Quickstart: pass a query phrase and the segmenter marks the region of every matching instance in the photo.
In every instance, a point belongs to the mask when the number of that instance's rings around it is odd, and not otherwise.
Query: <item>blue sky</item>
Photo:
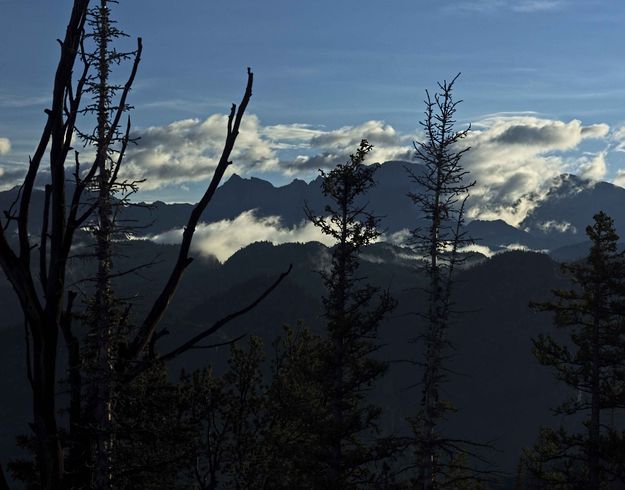
[[[281,185],[294,177],[311,178],[316,167],[342,160],[360,136],[370,138],[378,150],[377,159],[407,157],[422,114],[424,89],[434,87],[436,81],[462,72],[456,94],[464,100],[458,115],[460,125],[471,122],[476,130],[471,143],[477,150],[467,166],[482,180],[481,202],[474,212],[488,218],[504,212],[508,204],[562,171],[569,171],[619,183],[625,182],[623,151],[625,115],[625,4],[614,0],[456,0],[371,1],[215,0],[123,0],[113,9],[121,27],[131,35],[144,37],[144,55],[132,98],[134,130],[145,138],[128,166],[131,174],[147,173],[148,181],[143,197],[191,201],[209,175],[222,133],[221,116],[242,93],[247,65],[256,73],[255,88],[246,131],[233,171],[246,175],[258,175]],[[62,36],[71,4],[70,0],[0,0],[0,169],[0,186],[8,187],[15,180],[40,131],[58,51],[55,39]],[[523,141],[497,139],[511,127],[529,128]],[[492,172],[502,175],[493,181]]]

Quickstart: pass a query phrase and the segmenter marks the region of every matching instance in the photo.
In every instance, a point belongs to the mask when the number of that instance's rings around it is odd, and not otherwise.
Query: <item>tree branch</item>
[[[129,359],[136,359],[143,350],[147,347],[154,332],[166,309],[174,295],[180,281],[185,270],[192,261],[189,255],[191,243],[195,230],[200,218],[213,196],[227,168],[231,163],[229,159],[237,138],[241,121],[252,94],[253,74],[248,67],[247,86],[239,108],[233,104],[229,117],[226,141],[218,164],[216,168],[209,186],[201,199],[192,211],[184,231],[178,257],[170,276],[162,291],[153,304],[152,308],[143,322],[135,338],[128,348],[125,356]]]
[[[279,277],[259,296],[252,302],[243,308],[224,317],[217,321],[210,327],[204,330],[176,348],[165,354],[156,358],[155,361],[160,362],[166,362],[175,358],[188,350],[201,347],[196,344],[216,332],[228,323],[237,318],[249,312],[257,306],[278,287],[278,286],[290,273],[293,267],[291,263],[285,272],[281,273]],[[130,379],[132,379],[145,370],[152,363],[142,363],[130,375]]]

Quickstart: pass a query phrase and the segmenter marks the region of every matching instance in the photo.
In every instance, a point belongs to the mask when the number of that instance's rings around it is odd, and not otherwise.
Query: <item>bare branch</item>
[[[235,105],[232,106],[229,118],[227,135],[224,147],[218,164],[216,168],[209,186],[201,199],[192,211],[184,231],[178,258],[168,280],[159,296],[155,301],[150,311],[142,324],[136,337],[128,349],[127,356],[130,360],[136,358],[146,348],[165,310],[173,297],[184,272],[192,260],[189,256],[190,247],[195,230],[200,218],[213,196],[227,168],[231,163],[229,159],[237,138],[242,118],[252,95],[253,74],[248,67],[248,76],[246,89],[240,105],[237,110]]]
[[[40,281],[44,291],[47,289],[47,247],[48,231],[49,213],[51,189],[49,183],[45,188],[44,204],[43,217],[41,233],[40,242]]]
[[[159,361],[166,362],[191,349],[196,347],[197,343],[214,333],[233,320],[247,313],[256,307],[277,288],[280,283],[289,275],[292,270],[293,266],[289,265],[288,269],[284,272],[259,296],[252,302],[243,308],[235,312],[228,315],[217,321],[210,327],[190,339],[178,347],[167,353],[159,357]]]

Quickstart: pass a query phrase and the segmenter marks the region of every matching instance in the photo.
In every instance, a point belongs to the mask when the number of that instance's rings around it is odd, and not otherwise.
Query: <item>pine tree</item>
[[[301,324],[295,328],[285,327],[285,332],[273,342],[273,351],[271,367],[271,382],[266,393],[266,410],[270,414],[265,432],[265,440],[267,460],[268,487],[287,490],[292,488],[315,489],[322,470],[311,465],[311,458],[316,461],[324,442],[318,429],[320,420],[324,420],[327,394],[323,391],[324,386],[320,379],[324,360],[323,354],[328,348],[327,340],[314,334]]]
[[[190,374],[182,373],[180,387],[185,408],[185,418],[191,425],[194,436],[187,441],[193,448],[191,457],[183,467],[194,486],[202,490],[214,490],[218,488],[266,488],[268,456],[265,438],[269,418],[273,416],[267,409],[266,389],[262,368],[265,357],[262,341],[257,337],[251,337],[247,348],[232,344],[227,369],[222,376],[216,376],[210,368],[199,370]]]
[[[425,490],[430,490],[440,485],[449,466],[453,466],[456,472],[461,469],[452,461],[466,461],[458,455],[462,453],[461,442],[448,440],[440,434],[439,427],[448,413],[454,411],[452,404],[441,397],[441,388],[447,380],[448,367],[445,363],[450,345],[447,333],[453,320],[452,293],[456,270],[463,260],[459,252],[462,247],[473,243],[462,230],[466,200],[475,182],[469,180],[468,173],[461,164],[462,157],[470,148],[460,146],[470,129],[455,131],[455,115],[459,101],[454,100],[453,91],[458,75],[450,81],[438,84],[438,92],[432,97],[426,90],[425,119],[420,123],[425,134],[425,140],[414,143],[417,159],[421,164],[417,169],[408,171],[411,179],[418,187],[418,191],[408,194],[421,213],[422,224],[415,229],[412,237],[415,250],[423,256],[428,284],[426,288],[427,300],[427,312],[420,314],[424,325],[422,333],[412,341],[424,343],[424,358],[414,363],[423,367],[421,384],[422,396],[418,414],[410,419],[415,437],[417,466],[418,470],[417,485]],[[452,455],[446,462],[443,458],[443,454]]]
[[[94,196],[90,205],[94,210],[93,219],[88,225],[95,240],[94,255],[96,266],[93,295],[88,302],[88,311],[84,318],[88,330],[82,365],[82,429],[87,431],[90,442],[89,460],[85,466],[93,469],[93,485],[97,488],[109,488],[112,484],[115,435],[115,408],[118,391],[116,369],[119,345],[128,332],[127,314],[124,314],[125,305],[115,294],[112,278],[115,272],[114,265],[114,243],[125,236],[126,231],[118,221],[118,215],[128,203],[128,195],[138,190],[136,183],[118,180],[118,171],[130,141],[130,118],[123,133],[120,128],[120,119],[130,108],[126,100],[128,92],[123,85],[116,84],[111,80],[113,67],[127,60],[134,60],[133,74],[141,57],[141,40],[137,50],[129,52],[119,51],[113,44],[126,36],[111,17],[111,5],[116,4],[117,0],[99,0],[97,5],[88,11],[86,41],[91,40],[93,52],[83,52],[84,63],[93,71],[85,80],[84,94],[91,96],[91,101],[81,111],[88,125],[93,115],[95,126],[92,132],[78,131],[85,145],[95,149],[94,178],[89,185]],[[82,445],[87,440],[82,437]]]
[[[563,271],[573,282],[571,290],[554,290],[555,302],[532,304],[535,309],[554,313],[554,326],[569,332],[569,342],[560,343],[550,336],[542,335],[532,341],[534,354],[542,364],[553,368],[557,379],[569,386],[573,392],[571,397],[555,409],[555,413],[565,416],[570,420],[581,420],[584,429],[581,433],[563,426],[557,429],[541,428],[538,442],[529,456],[532,468],[538,477],[548,484],[548,488],[586,489],[595,490],[608,487],[609,482],[616,480],[625,483],[622,454],[625,454],[625,433],[613,425],[615,412],[622,414],[625,407],[625,284],[625,253],[617,250],[618,239],[612,219],[601,211],[594,216],[594,224],[585,230],[592,243],[588,257],[581,262],[562,265]]]
[[[189,405],[184,386],[169,381],[166,366],[161,364],[153,367],[143,373],[129,384],[116,387],[113,426],[114,443],[110,452],[109,484],[113,488],[169,489],[188,488],[184,483],[183,470],[190,459],[194,457],[193,443],[197,428],[189,414]]]
[[[307,216],[322,232],[335,240],[330,269],[321,273],[327,290],[323,300],[328,344],[320,368],[319,379],[327,396],[326,411],[317,430],[322,441],[314,464],[325,469],[318,475],[317,488],[357,488],[374,484],[379,475],[372,468],[387,457],[383,442],[375,436],[381,409],[367,402],[366,395],[372,386],[386,371],[388,365],[374,357],[379,345],[376,341],[377,329],[384,316],[395,307],[395,302],[387,293],[369,285],[361,286],[357,273],[361,249],[381,236],[377,226],[379,221],[362,202],[363,196],[374,184],[374,173],[377,167],[364,165],[364,159],[373,147],[364,139],[356,152],[347,163],[339,165],[327,173],[321,170],[323,194],[332,201],[325,208],[327,216],[319,216],[306,207]]]

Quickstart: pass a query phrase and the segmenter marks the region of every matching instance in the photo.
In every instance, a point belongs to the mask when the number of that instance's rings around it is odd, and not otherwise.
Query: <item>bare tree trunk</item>
[[[62,332],[69,355],[70,405],[71,472],[77,472],[85,452],[83,434],[81,369],[83,361],[79,343],[71,328],[71,314],[72,294],[67,293],[65,279],[67,264],[75,233],[97,209],[104,237],[110,237],[111,211],[105,200],[114,182],[122,159],[118,158],[112,173],[106,173],[106,151],[99,151],[98,157],[86,174],[82,173],[77,153],[74,173],[76,185],[68,202],[65,167],[68,154],[72,149],[76,118],[82,111],[81,99],[89,79],[89,62],[85,63],[84,70],[77,83],[72,79],[76,58],[81,48],[90,0],[74,0],[64,39],[60,41],[61,53],[54,80],[51,107],[46,109],[47,119],[20,191],[16,210],[11,207],[0,221],[0,266],[15,291],[25,317],[30,340],[28,373],[32,391],[33,429],[37,443],[36,462],[39,469],[40,487],[44,490],[57,490],[66,487],[63,449],[59,437],[56,402],[58,334]],[[144,356],[155,336],[158,324],[176,290],[185,269],[192,261],[189,252],[196,225],[215,192],[227,168],[232,163],[229,159],[237,138],[242,118],[252,94],[253,75],[248,67],[248,81],[241,105],[232,105],[223,152],[213,178],[204,195],[189,217],[178,259],[169,279],[125,353],[124,360],[132,363],[132,367],[124,366],[126,378],[132,378],[153,364]],[[31,201],[36,180],[48,148],[49,152],[50,184],[47,188],[39,255],[39,271],[40,291],[35,285],[35,273],[31,266],[31,252],[37,245],[28,226]],[[157,359],[167,361],[185,352],[232,320],[252,310],[270,294],[290,272],[291,267],[250,304],[218,320],[211,326]],[[110,308],[106,308],[110,293],[99,299],[99,331],[103,334],[96,341],[103,355],[98,358],[99,366],[105,373],[111,370],[110,329]],[[126,85],[121,87],[122,95],[107,128],[106,143],[110,142],[126,105],[126,98],[134,80],[141,53],[140,38],[133,68]],[[99,389],[97,398],[102,401],[96,419],[104,426],[111,422],[110,385],[107,380]],[[96,203],[83,208],[82,195],[101,169],[100,184],[109,177]],[[98,269],[98,278],[106,285],[110,274],[110,240],[103,240],[97,252],[103,264]],[[14,249],[9,243],[6,231],[13,222],[17,223],[18,245]],[[99,466],[110,468],[106,452]],[[97,479],[103,483],[108,477],[105,469]],[[63,301],[67,295],[68,309],[63,312]],[[98,127],[98,136],[102,135],[103,126]],[[102,444],[107,440],[105,428]],[[128,141],[128,126],[124,145]]]
[[[333,339],[334,375],[335,381],[332,406],[334,429],[331,451],[331,478],[340,489],[344,480],[343,467],[343,456],[342,451],[344,419],[343,407],[344,399],[344,365],[345,349],[343,333],[339,331],[335,334]],[[343,324],[345,316],[347,281],[346,259],[349,253],[347,240],[348,206],[344,200],[341,204],[341,236],[338,244],[337,285],[335,291],[336,297],[334,305],[336,310],[332,312],[338,322],[336,326],[340,329],[346,328]],[[345,194],[349,194],[349,183],[344,179]]]
[[[414,144],[417,158],[424,164],[420,174],[410,172],[412,180],[421,186],[418,192],[409,194],[413,201],[422,210],[426,224],[422,233],[418,228],[413,234],[420,252],[424,254],[427,261],[426,272],[429,279],[427,312],[422,315],[425,325],[425,355],[423,360],[424,370],[421,380],[423,385],[417,439],[421,461],[417,461],[419,486],[423,490],[432,490],[436,485],[442,442],[436,431],[446,409],[440,402],[440,387],[446,378],[443,363],[451,312],[450,308],[454,264],[458,261],[457,252],[460,246],[467,241],[459,231],[463,218],[464,201],[474,183],[463,182],[467,173],[460,165],[460,159],[469,148],[456,150],[457,143],[465,137],[469,129],[455,133],[453,126],[457,102],[453,102],[452,89],[457,76],[450,82],[439,83],[439,92],[432,97],[426,90],[426,118],[421,124],[426,135],[425,141]]]
[[[65,269],[71,233],[67,226],[64,165],[69,146],[67,132],[73,129],[72,121],[63,121],[65,96],[71,84],[72,72],[83,31],[88,2],[76,0],[61,49],[62,53],[55,77],[52,106],[48,113],[48,121],[37,152],[31,161],[24,187],[20,211],[20,240],[21,258],[24,265],[24,277],[20,278],[31,286],[32,282],[30,271],[30,253],[27,227],[29,200],[37,171],[46,146],[50,142],[51,201],[50,248],[50,261],[45,294],[45,306],[39,320],[32,318],[29,322],[33,342],[32,377],[34,428],[38,443],[37,458],[40,471],[41,488],[55,490],[63,487],[64,459],[58,432],[56,402],[56,372],[59,325],[61,318],[63,296],[65,291]]]
[[[422,478],[423,490],[430,490],[434,487],[435,469],[435,447],[436,409],[438,401],[438,390],[441,353],[445,322],[443,307],[442,289],[439,266],[441,214],[442,214],[441,203],[443,184],[442,167],[445,163],[441,156],[437,154],[438,160],[436,175],[436,185],[434,191],[434,205],[432,211],[429,240],[430,258],[429,268],[430,284],[428,312],[428,326],[425,368],[423,379],[423,399],[422,403],[425,414],[425,425],[424,458],[422,472]],[[441,140],[445,139],[445,124],[443,123]]]
[[[68,303],[66,311],[61,321],[61,327],[68,355],[68,377],[70,393],[69,420],[69,437],[68,452],[65,456],[66,462],[67,482],[68,488],[75,488],[90,480],[84,475],[88,474],[88,453],[85,441],[85,431],[83,425],[82,402],[82,376],[81,372],[82,364],[79,339],[73,334],[71,326],[71,314],[73,303],[76,297],[76,293],[70,291],[68,295]]]
[[[37,459],[41,475],[42,487],[48,489],[60,488],[64,470],[63,452],[59,438],[56,417],[56,362],[57,332],[58,322],[47,317],[43,324],[43,330],[38,337],[33,336],[33,356],[32,377],[34,428],[38,443]]]
[[[114,365],[113,353],[114,307],[110,277],[112,269],[112,241],[113,225],[110,181],[108,135],[110,130],[109,85],[109,12],[107,0],[100,0],[97,19],[98,39],[97,54],[98,58],[97,127],[96,133],[98,180],[98,204],[97,208],[98,222],[96,234],[96,254],[98,265],[96,280],[94,312],[95,316],[96,351],[95,374],[96,390],[95,409],[95,450],[94,485],[97,490],[110,488],[111,482],[112,446],[113,442],[112,409]]]

